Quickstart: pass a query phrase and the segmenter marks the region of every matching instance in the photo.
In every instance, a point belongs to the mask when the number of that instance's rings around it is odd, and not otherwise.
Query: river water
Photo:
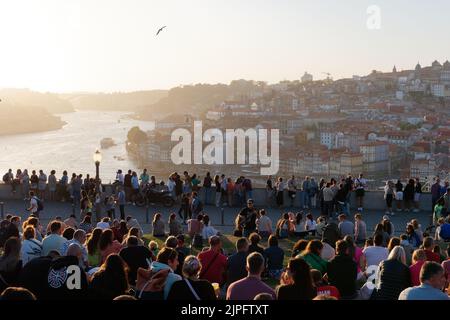
[[[77,111],[72,113],[60,114],[61,119],[67,123],[64,127],[58,130],[38,133],[4,136],[0,136],[0,169],[1,177],[10,167],[14,172],[18,169],[28,169],[30,175],[32,169],[38,170],[42,169],[48,175],[52,169],[56,170],[59,179],[63,170],[67,170],[70,176],[72,172],[95,175],[95,166],[93,160],[93,154],[98,148],[102,154],[102,161],[100,167],[100,177],[106,183],[114,180],[117,169],[127,170],[132,169],[136,170],[136,164],[129,159],[125,147],[128,130],[134,126],[138,126],[145,131],[154,129],[154,122],[134,120],[130,118],[131,113],[117,112],[89,111]],[[108,136],[113,139],[117,145],[107,149],[100,149],[100,140]]]

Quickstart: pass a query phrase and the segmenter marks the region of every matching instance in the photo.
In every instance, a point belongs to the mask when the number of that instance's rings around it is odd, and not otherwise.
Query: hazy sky
[[[0,87],[26,87],[41,91],[127,91],[141,89],[168,88],[182,84],[227,82],[241,78],[276,82],[286,79],[290,80],[299,79],[306,70],[318,78],[326,77],[322,72],[329,72],[336,78],[369,73],[372,69],[389,70],[396,64],[398,69],[412,68],[419,61],[426,66],[436,59],[442,62],[450,58],[449,20],[450,1],[444,0],[340,0],[157,0],[0,0]],[[373,30],[367,29],[368,5],[378,5],[381,11],[381,29]],[[156,30],[164,24],[168,27],[156,38]]]

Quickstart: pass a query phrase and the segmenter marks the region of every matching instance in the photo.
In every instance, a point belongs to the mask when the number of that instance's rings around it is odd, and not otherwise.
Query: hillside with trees
[[[72,105],[69,101],[60,98],[57,94],[51,93],[43,93],[32,91],[28,89],[0,89],[0,98],[2,102],[11,105],[35,107],[40,107],[53,114],[58,113],[67,113],[75,111]]]
[[[120,92],[114,93],[85,93],[61,94],[60,97],[68,101],[73,105],[75,109],[84,110],[118,111],[128,111],[133,112],[144,106],[150,105],[155,103],[167,96],[167,90],[150,90],[148,91],[144,91],[128,92],[124,93]]]
[[[260,82],[241,80],[234,80],[229,85],[223,84],[199,84],[182,86],[170,89],[166,97],[153,104],[142,107],[136,113],[136,117],[143,120],[148,120],[153,119],[155,114],[160,114],[177,113],[182,114],[199,112],[200,113],[212,108],[216,105],[233,96],[237,98],[241,95],[249,92],[253,89],[264,84]]]
[[[9,135],[29,133],[40,132],[55,130],[62,128],[62,127],[66,123],[60,119],[60,117],[53,115],[43,107],[35,106],[14,105],[4,102],[0,102],[0,135]]]

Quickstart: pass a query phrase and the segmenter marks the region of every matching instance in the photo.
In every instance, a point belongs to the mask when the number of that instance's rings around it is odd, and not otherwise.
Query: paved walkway
[[[131,215],[138,220],[143,228],[145,233],[151,232],[151,222],[154,213],[159,212],[162,214],[164,223],[168,221],[169,214],[173,212],[178,212],[178,207],[177,205],[172,208],[166,208],[159,206],[150,206],[148,209],[148,216],[146,215],[147,211],[145,207],[140,208],[131,205],[127,205],[125,211],[126,215]],[[224,208],[223,213],[223,219],[221,209],[211,206],[205,206],[204,211],[209,214],[211,220],[211,224],[223,233],[227,234],[231,234],[233,230],[234,219],[240,208]],[[396,236],[400,234],[405,230],[407,222],[414,218],[418,219],[424,229],[429,225],[430,217],[430,212],[422,212],[417,213],[409,212],[404,212],[396,213],[391,219],[395,227]],[[71,203],[52,202],[46,201],[44,204],[44,210],[41,214],[41,221],[44,226],[55,216],[62,216],[64,220],[72,213],[73,209]],[[21,216],[23,219],[29,216],[27,210],[28,202],[17,200],[4,201],[4,211],[5,217],[8,213]],[[384,212],[368,211],[363,213],[363,218],[367,224],[368,234],[372,232],[375,226],[382,218]],[[265,210],[271,219],[274,225],[281,215],[281,214],[290,210],[294,212],[301,210],[298,208],[291,208],[287,207],[283,209],[270,208]],[[314,208],[313,213],[314,217],[319,217],[319,211]],[[116,208],[116,217],[119,216],[119,210]],[[79,218],[79,209],[75,213]]]

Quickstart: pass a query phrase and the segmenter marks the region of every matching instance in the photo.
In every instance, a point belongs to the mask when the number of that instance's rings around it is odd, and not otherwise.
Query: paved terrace
[[[160,212],[167,227],[168,218],[170,213],[178,211],[179,205],[177,204],[172,208],[165,208],[161,206],[137,207],[128,204],[125,209],[126,215],[131,215],[137,218],[143,228],[145,233],[151,233],[151,221],[154,213]],[[407,222],[416,217],[425,229],[429,224],[431,212],[430,194],[424,194],[421,203],[422,210],[418,213],[412,212],[397,212],[391,219],[395,227],[395,233],[398,235],[404,231]],[[239,207],[231,208],[227,207],[222,210],[214,206],[208,205],[204,207],[204,212],[210,216],[212,225],[225,234],[231,234],[233,230],[233,226],[234,220],[240,208]],[[383,194],[380,192],[367,192],[365,199],[367,207],[363,213],[363,217],[367,225],[369,235],[375,226],[382,218],[385,213]],[[26,209],[29,203],[23,200],[18,195],[14,199],[11,195],[7,186],[0,185],[0,202],[4,202],[4,215],[10,213],[25,218],[29,215]],[[265,190],[261,189],[256,189],[253,193],[253,197],[257,208],[265,208],[274,225],[281,214],[290,210],[294,212],[301,210],[299,206],[300,204],[301,192],[298,192],[294,209],[286,205],[283,209],[273,208],[268,208],[265,204]],[[44,206],[44,210],[41,214],[41,221],[44,226],[53,218],[58,215],[65,219],[72,213],[73,209],[71,203],[66,203],[45,201]],[[319,210],[315,209],[311,211],[315,217],[319,217]],[[116,208],[116,217],[119,217],[119,210]],[[286,196],[285,205],[290,203]],[[79,210],[76,210],[77,217],[79,217]],[[356,212],[353,207],[351,212]],[[353,198],[352,204],[356,203]]]

